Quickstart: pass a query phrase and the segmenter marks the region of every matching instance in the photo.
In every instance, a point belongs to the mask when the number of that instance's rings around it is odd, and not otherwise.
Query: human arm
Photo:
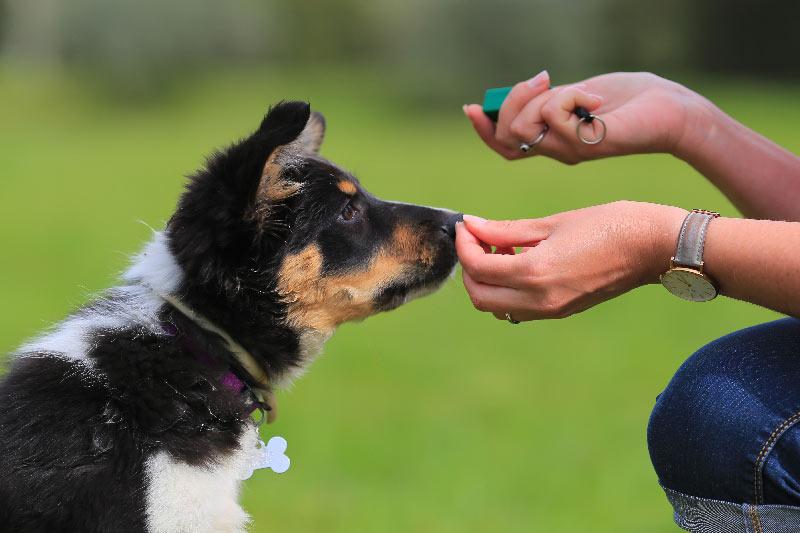
[[[483,114],[480,105],[466,105],[464,111],[478,134],[489,147],[509,160],[540,154],[571,164],[597,158],[639,153],[670,153],[688,162],[713,183],[748,217],[800,221],[800,158],[732,119],[707,99],[679,84],[648,73],[612,73],[590,78],[578,84],[549,89],[541,84],[532,88],[519,83],[503,105],[496,125]],[[587,145],[578,141],[574,133],[579,119],[572,111],[580,104],[604,119],[609,127],[606,139],[598,145]],[[525,154],[519,150],[520,143],[535,139],[546,123],[550,129],[533,153]]]
[[[667,270],[686,211],[675,207],[636,202],[616,202],[558,214],[540,219],[508,221],[485,221],[468,216],[457,228],[456,246],[463,268],[464,284],[476,308],[502,318],[509,312],[520,321],[569,316],[642,285],[658,282],[659,275]],[[800,223],[718,218],[711,222],[706,239],[705,257],[706,271],[718,283],[721,294],[743,300],[794,316],[800,315]],[[509,247],[523,246],[524,252],[516,255],[491,253],[490,244],[507,251]]]
[[[682,137],[675,147],[672,153],[690,164],[719,188],[746,217],[775,220],[800,221],[800,158],[768,139],[734,120],[706,99],[699,97],[698,101],[694,102],[692,115]]]

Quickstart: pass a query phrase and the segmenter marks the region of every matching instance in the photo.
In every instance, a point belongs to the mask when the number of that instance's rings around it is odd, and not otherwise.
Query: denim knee
[[[702,347],[684,363],[658,398],[648,426],[648,445],[652,462],[661,483],[666,488],[695,496],[742,503],[773,503],[800,505],[800,430],[796,424],[800,419],[800,320],[784,319],[731,334]]]

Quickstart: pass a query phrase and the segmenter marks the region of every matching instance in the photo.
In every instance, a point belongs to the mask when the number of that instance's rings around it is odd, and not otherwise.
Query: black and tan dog
[[[365,191],[354,177],[318,155],[325,122],[304,103],[290,101],[272,108],[254,134],[210,158],[206,167],[191,178],[169,223],[135,259],[122,283],[18,351],[0,387],[0,532],[172,532],[243,531],[248,518],[237,503],[239,484],[251,466],[258,436],[249,414],[258,406],[274,414],[271,389],[286,383],[309,364],[338,325],[396,307],[439,286],[455,268],[454,225],[460,216],[453,212],[379,200]]]

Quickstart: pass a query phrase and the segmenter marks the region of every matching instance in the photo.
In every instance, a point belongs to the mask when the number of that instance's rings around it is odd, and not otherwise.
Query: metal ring
[[[537,145],[541,143],[545,137],[549,129],[549,128],[546,124],[542,130],[535,139],[529,142],[525,142],[521,143],[519,148],[522,152],[527,153]]]
[[[598,144],[604,140],[606,136],[607,131],[607,127],[605,122],[599,117],[593,114],[588,114],[592,121],[597,120],[602,126],[602,131],[600,135],[595,139],[591,140],[584,138],[581,134],[581,127],[582,123],[586,122],[588,118],[582,117],[578,121],[576,128],[576,134],[579,140],[585,144],[590,145],[594,145]]]
[[[253,422],[256,427],[260,427],[266,420],[267,417],[265,413],[265,410],[259,405],[254,412],[258,412],[260,415],[258,419],[257,420],[253,420]],[[251,416],[252,418],[252,414],[251,412]]]
[[[508,322],[515,325],[520,323],[520,321],[516,320],[512,317],[511,313],[505,313],[505,317]]]

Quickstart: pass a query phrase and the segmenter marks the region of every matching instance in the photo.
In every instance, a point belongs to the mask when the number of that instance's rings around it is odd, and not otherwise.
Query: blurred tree
[[[4,55],[20,60],[63,64],[92,71],[118,95],[156,95],[172,79],[198,70],[252,62],[311,66],[321,63],[359,65],[377,69],[398,95],[429,103],[475,100],[484,87],[512,83],[548,67],[555,82],[563,82],[613,69],[651,70],[672,76],[689,72],[798,76],[799,53],[793,27],[800,18],[800,3],[796,0],[672,0],[664,2],[633,0],[407,0],[230,0],[223,2],[209,0],[0,0],[4,7],[1,32]]]
[[[223,4],[212,0],[73,0],[66,2],[55,0],[7,0],[9,15],[7,23],[8,34],[5,40],[7,54],[19,59],[62,63],[95,72],[117,94],[124,96],[151,96],[172,79],[203,66],[216,65],[226,61],[240,62],[263,56],[265,39],[263,35],[269,24],[262,4],[256,0],[229,0]]]
[[[800,3],[796,0],[763,0],[756,2],[749,0],[706,0],[695,4],[696,13],[690,39],[697,58],[696,66],[705,72],[794,78],[800,76],[800,41],[797,36],[797,27],[800,22]]]
[[[362,0],[338,0],[334,2],[323,0],[270,0],[268,11],[273,22],[274,38],[270,39],[270,55],[274,58],[290,63],[313,63],[350,61],[359,62],[377,57],[384,51],[382,45],[386,44],[382,36],[382,27],[385,22],[380,15],[372,12],[369,2]]]
[[[1,19],[3,27],[0,31],[7,54],[19,60],[36,62],[53,63],[57,61],[60,48],[57,35],[58,16],[60,12],[58,0],[41,0],[30,2],[22,0],[8,0],[3,3],[2,10],[5,16]]]
[[[593,24],[603,29],[596,43],[598,50],[599,62],[594,67],[601,71],[634,70],[646,70],[669,74],[690,70],[696,57],[690,49],[690,43],[687,36],[692,27],[692,19],[697,5],[702,3],[695,0],[672,0],[668,2],[643,2],[639,0],[616,0],[612,2],[603,2],[597,19],[587,19],[586,24]]]

